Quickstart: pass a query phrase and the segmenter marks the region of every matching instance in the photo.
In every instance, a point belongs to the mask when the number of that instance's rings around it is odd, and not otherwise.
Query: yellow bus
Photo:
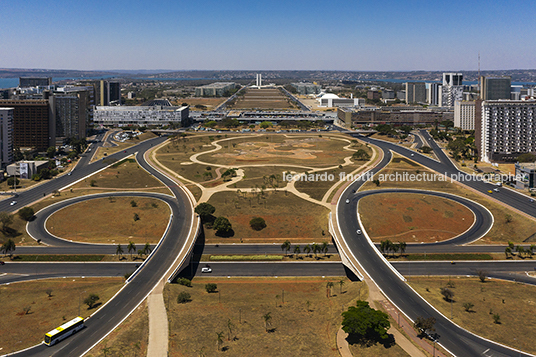
[[[80,330],[84,327],[84,319],[81,317],[76,317],[55,329],[45,334],[44,341],[45,345],[51,346],[60,341],[75,333]]]

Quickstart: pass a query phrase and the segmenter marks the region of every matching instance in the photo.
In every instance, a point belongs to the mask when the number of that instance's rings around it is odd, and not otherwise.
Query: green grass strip
[[[12,261],[28,261],[26,262],[35,261],[101,261],[106,255],[18,255],[13,257]]]
[[[283,260],[284,256],[282,255],[211,255],[209,259],[212,261],[278,261]]]

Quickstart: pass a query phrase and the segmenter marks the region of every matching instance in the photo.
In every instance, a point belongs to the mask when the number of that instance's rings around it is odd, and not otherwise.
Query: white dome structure
[[[333,100],[335,99],[339,99],[339,96],[335,94],[331,93],[326,93],[322,95],[317,99],[319,102],[319,106],[333,107]]]

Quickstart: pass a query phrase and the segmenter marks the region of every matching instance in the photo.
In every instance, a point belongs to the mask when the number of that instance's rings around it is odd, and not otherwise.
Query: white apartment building
[[[117,106],[113,107],[107,106],[96,106],[94,112],[93,120],[95,124],[106,125],[166,125],[172,122],[177,122],[185,125],[189,116],[189,106],[178,107],[174,106]]]
[[[9,165],[13,160],[13,116],[14,108],[0,108],[0,162],[2,166]]]
[[[454,127],[460,128],[463,130],[475,130],[475,101],[456,101],[454,107]]]
[[[463,100],[463,73],[443,73],[442,85],[440,89],[441,92],[439,98],[440,101],[439,104],[440,107],[454,107],[454,102]]]
[[[526,101],[497,100],[482,102],[480,123],[476,124],[480,126],[479,134],[477,140],[481,160],[487,162],[495,161],[514,160],[519,154],[531,152],[536,152],[536,141],[533,139],[536,134],[536,100]]]

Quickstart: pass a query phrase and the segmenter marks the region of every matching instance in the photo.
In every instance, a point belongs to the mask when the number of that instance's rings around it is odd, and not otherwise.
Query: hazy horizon
[[[228,2],[209,0],[196,2],[158,1],[147,3],[121,1],[63,2],[56,0],[48,2],[31,0],[24,2],[0,3],[5,31],[3,50],[0,57],[3,68],[119,71],[146,68],[174,68],[160,71],[229,70],[259,71],[282,70],[396,72],[425,71],[469,71],[478,69],[478,55],[480,51],[481,70],[533,69],[536,55],[535,25],[533,19],[533,2],[522,0],[515,3],[498,1],[474,4],[459,0],[447,2],[417,0],[402,2],[391,0],[375,1],[297,1],[290,3],[280,0],[263,3],[235,0]]]

